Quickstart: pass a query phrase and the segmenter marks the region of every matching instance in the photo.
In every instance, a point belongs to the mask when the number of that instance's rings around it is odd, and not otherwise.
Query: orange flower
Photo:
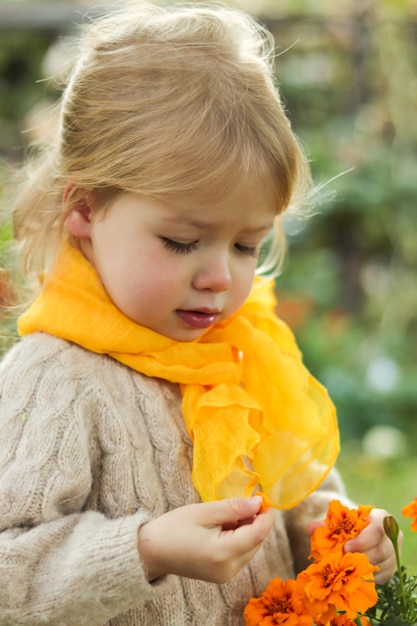
[[[246,626],[274,626],[284,624],[287,626],[313,626],[312,618],[303,604],[296,581],[291,579],[284,581],[280,578],[274,578],[260,598],[251,598],[244,611],[245,622]]]
[[[321,622],[317,622],[317,626],[356,626],[357,622],[350,619],[346,617],[346,613],[339,613],[326,624],[322,624]],[[359,618],[361,626],[371,626],[371,624],[367,618],[361,615]]]
[[[402,508],[402,514],[405,518],[406,517],[414,518],[411,524],[411,530],[417,532],[417,498],[413,498],[415,499],[410,503]]]
[[[369,524],[368,518],[373,506],[365,506],[359,505],[358,509],[350,509],[344,506],[337,500],[334,500],[329,503],[328,512],[325,521],[325,525],[316,528],[311,538],[311,557],[317,560],[337,551],[343,554],[343,547],[346,541],[355,537]]]
[[[322,560],[311,565],[297,576],[297,580],[302,587],[313,618],[318,619],[325,624],[335,618],[337,611],[344,611],[346,619],[355,619],[359,613],[364,613],[367,609],[376,604],[378,597],[373,579],[373,572],[379,569],[371,564],[365,554],[359,553],[349,553],[343,554],[336,552],[329,555]]]
[[[267,495],[260,491],[257,491],[254,495],[262,498],[261,509],[260,507],[259,513],[261,513],[266,510],[270,508],[272,505],[270,498]]]

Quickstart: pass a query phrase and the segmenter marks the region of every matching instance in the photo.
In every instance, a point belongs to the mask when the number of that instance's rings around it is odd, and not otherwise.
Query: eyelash
[[[162,237],[161,239],[163,244],[165,248],[178,254],[188,254],[195,250],[198,244],[197,241],[186,243],[177,242],[168,238]]]
[[[244,255],[251,256],[255,258],[257,258],[258,254],[258,250],[257,247],[253,246],[247,246],[240,244],[235,244],[236,249],[242,254]]]
[[[178,254],[189,254],[197,248],[199,242],[195,241],[188,243],[183,243],[172,240],[168,238],[162,237],[161,240],[165,248]],[[257,248],[254,246],[246,246],[238,243],[234,245],[238,252],[247,256],[251,256],[257,258]]]

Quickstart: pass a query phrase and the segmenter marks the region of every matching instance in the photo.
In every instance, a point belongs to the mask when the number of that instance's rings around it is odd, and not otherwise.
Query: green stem
[[[398,545],[399,527],[395,517],[388,515],[383,518],[383,527],[386,534],[393,546],[395,554],[400,590],[400,604],[402,616],[405,617],[406,606],[405,585],[406,576],[401,567],[400,557]]]
[[[404,618],[405,606],[405,598],[404,577],[404,573],[401,568],[400,556],[399,551],[398,545],[398,541],[392,541],[395,553],[396,560],[400,586],[401,602],[401,608]]]

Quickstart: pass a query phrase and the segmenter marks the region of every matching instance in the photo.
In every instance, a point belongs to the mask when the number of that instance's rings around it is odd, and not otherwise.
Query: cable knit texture
[[[41,333],[24,337],[6,356],[0,367],[0,626],[157,626],[243,626],[243,608],[250,597],[260,594],[273,576],[289,577],[306,565],[309,543],[305,527],[308,520],[323,516],[331,499],[345,497],[339,476],[334,470],[320,488],[296,508],[285,512],[277,511],[275,527],[252,562],[228,583],[219,585],[169,575],[149,585],[137,549],[137,533],[141,525],[171,509],[200,500],[191,480],[192,445],[186,430],[181,412],[181,396],[177,385],[140,374],[106,356],[94,354],[66,341]]]

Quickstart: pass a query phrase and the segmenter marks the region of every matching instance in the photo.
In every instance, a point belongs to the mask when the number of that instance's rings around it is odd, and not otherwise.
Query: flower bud
[[[399,526],[395,518],[391,515],[383,517],[383,527],[386,534],[393,544],[396,544],[398,538],[399,532]]]

